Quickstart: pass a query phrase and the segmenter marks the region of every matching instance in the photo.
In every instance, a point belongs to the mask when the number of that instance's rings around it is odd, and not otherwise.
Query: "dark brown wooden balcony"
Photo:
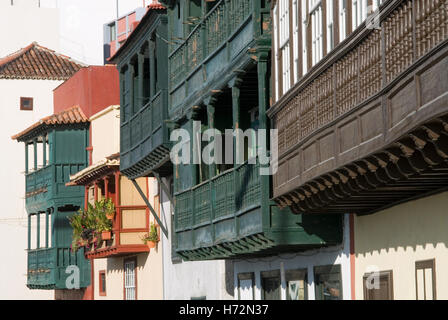
[[[446,188],[448,179],[448,0],[385,1],[381,11],[381,30],[370,29],[363,25],[318,64],[269,110],[269,115],[279,132],[279,169],[273,180],[275,201],[282,207],[290,206],[295,212],[344,213],[351,212],[365,214]]]

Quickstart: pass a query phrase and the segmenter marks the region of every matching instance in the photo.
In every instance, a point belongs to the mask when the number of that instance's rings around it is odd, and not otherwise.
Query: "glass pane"
[[[262,292],[263,294],[262,299],[265,300],[281,300],[280,291],[281,282],[280,277],[280,272],[273,271],[275,272],[270,272],[262,273],[261,275],[262,279]]]
[[[341,268],[339,264],[334,266],[315,267],[315,278],[316,300],[342,300],[342,291]]]

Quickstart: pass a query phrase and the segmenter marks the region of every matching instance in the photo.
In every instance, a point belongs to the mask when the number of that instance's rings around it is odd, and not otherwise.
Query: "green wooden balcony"
[[[131,178],[150,175],[152,171],[158,171],[163,175],[165,172],[172,173],[172,165],[168,163],[170,146],[168,126],[165,121],[168,117],[167,103],[168,99],[167,90],[161,90],[157,95],[127,121],[121,124],[121,151],[120,155],[121,159],[120,168],[122,173]]]
[[[79,283],[81,288],[86,287],[90,284],[90,266],[89,261],[85,260],[83,250],[78,251],[76,254],[72,253],[69,248],[48,248],[44,249],[28,250],[28,263],[27,286],[31,289],[44,289],[48,290],[55,289],[62,289],[66,288],[66,280],[72,273],[68,267],[75,265],[79,268],[80,281]]]
[[[26,174],[26,205],[27,211],[32,213],[44,211],[52,204],[58,202],[58,200],[64,201],[65,198],[69,198],[78,197],[80,201],[78,202],[82,203],[83,191],[81,187],[69,188],[64,185],[69,181],[69,176],[85,168],[85,163],[79,163],[77,164],[57,164],[49,165],[36,171]]]
[[[341,243],[342,239],[342,220],[340,216],[316,216],[294,215],[287,209],[281,210],[273,203],[264,203],[262,199],[261,177],[259,173],[259,165],[245,164],[227,171],[209,180],[186,191],[176,194],[175,219],[175,251],[186,260],[203,260],[229,258],[269,254],[324,246]]]
[[[219,0],[216,4],[197,24],[182,43],[172,45],[169,57],[170,113],[171,117],[181,111],[183,105],[188,104],[189,99],[193,100],[196,93],[200,96],[203,92],[216,89],[212,87],[208,88],[211,84],[221,81],[223,74],[229,74],[236,69],[242,67],[242,61],[251,60],[248,50],[255,45],[255,41],[263,35],[267,35],[269,31],[270,5],[268,1],[246,0]],[[271,41],[267,36],[267,42]]]

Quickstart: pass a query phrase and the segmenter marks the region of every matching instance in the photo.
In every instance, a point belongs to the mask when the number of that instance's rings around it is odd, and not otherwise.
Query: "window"
[[[279,47],[281,52],[282,62],[282,68],[283,66],[282,74],[283,94],[287,92],[291,87],[291,73],[290,59],[289,26],[289,1],[285,0],[279,0],[279,15],[280,13],[279,22]]]
[[[334,47],[334,21],[333,16],[334,18],[333,12],[334,0],[330,1],[326,1],[326,13],[327,33],[327,52],[329,53]]]
[[[299,74],[299,45],[298,47],[299,39],[299,30],[300,22],[299,9],[299,5],[298,0],[293,0],[293,15],[292,13],[293,19],[293,40],[294,46],[293,44],[294,72],[294,82],[295,84],[298,80]]]
[[[416,274],[416,300],[436,300],[436,286],[435,263],[435,259],[429,260],[416,262],[415,266]]]
[[[364,300],[393,300],[393,271],[385,271],[379,273],[378,278],[375,278],[376,275],[372,273],[364,275],[363,280]],[[376,284],[379,287],[375,287]],[[377,281],[377,283],[374,282]]]
[[[347,34],[347,0],[339,0],[339,40],[340,42],[344,40],[346,38]]]
[[[302,15],[302,61],[303,75],[305,75],[308,71],[308,41],[308,29],[309,21],[307,13],[307,5],[303,6],[301,11]],[[308,3],[307,1],[306,4]],[[306,3],[301,3],[304,4]]]
[[[32,111],[33,109],[33,98],[27,97],[21,97],[20,100],[20,110],[27,111]]]
[[[116,28],[116,24],[115,22],[109,25],[110,34],[110,37],[109,42],[111,42],[115,41],[117,37]]]
[[[133,259],[128,259],[124,261],[124,299],[127,300],[137,300],[137,272],[136,267],[137,263],[136,258],[131,258]]]
[[[342,288],[341,269],[341,265],[333,265],[329,266],[320,266],[314,268],[314,274],[315,286],[316,300],[342,300]]]
[[[238,274],[238,299],[241,300],[254,300],[254,290],[255,284],[254,277],[254,273],[240,273],[242,274]]]
[[[367,18],[367,13],[368,5],[367,0],[352,0],[352,29],[354,30],[359,26],[361,25],[363,21]]]
[[[99,295],[102,296],[106,296],[106,273],[103,269],[102,271],[99,271]]]
[[[288,270],[285,272],[286,288],[287,293],[286,296],[287,300],[308,300],[307,291],[307,269],[304,270]]]
[[[311,37],[312,59],[312,64],[313,66],[319,62],[323,57],[323,20],[322,22],[323,16],[322,5],[321,0],[309,0],[309,12],[311,20]]]
[[[262,300],[279,300],[281,299],[280,290],[281,285],[280,272],[279,270],[274,270],[276,271],[271,271],[261,272],[262,297]]]

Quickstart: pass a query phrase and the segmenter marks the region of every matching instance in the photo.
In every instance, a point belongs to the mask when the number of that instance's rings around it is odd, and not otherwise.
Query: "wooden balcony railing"
[[[448,38],[448,0],[411,0],[385,2],[381,9],[381,30],[376,29],[372,30],[364,25],[318,64],[289,92],[279,100],[269,113],[279,131],[278,147],[280,155],[306,140],[309,136],[350,112],[361,103],[378,94],[410,66],[431,50]]]
[[[27,286],[32,289],[66,289],[66,279],[71,273],[66,273],[67,267],[77,265],[80,269],[80,287],[82,288],[87,287],[90,283],[90,268],[88,262],[84,259],[82,250],[77,253],[71,252],[70,248],[47,248],[43,249],[28,250],[28,263]]]
[[[260,184],[259,165],[246,164],[233,169],[229,170],[218,176],[189,190],[176,195],[176,231],[180,231],[195,228],[231,217],[237,216],[248,210],[261,205],[260,194]]]
[[[220,0],[217,4],[199,23],[193,30],[185,41],[174,49],[170,55],[169,59],[170,71],[170,82],[172,89],[183,80],[192,72],[210,55],[223,46],[245,21],[247,21],[254,11],[254,0]]]

